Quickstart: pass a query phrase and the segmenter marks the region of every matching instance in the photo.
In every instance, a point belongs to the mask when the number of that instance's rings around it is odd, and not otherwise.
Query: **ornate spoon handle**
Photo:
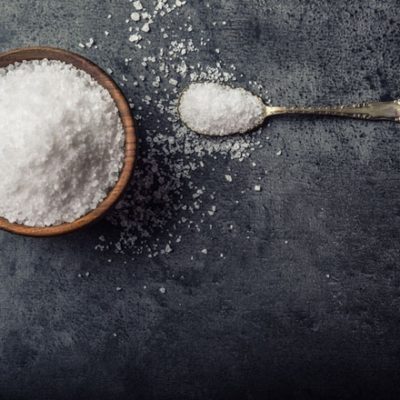
[[[385,102],[365,103],[348,106],[320,107],[282,107],[266,106],[266,117],[282,114],[303,114],[328,115],[361,119],[378,120],[386,120],[400,122],[400,100],[395,100],[393,101]]]

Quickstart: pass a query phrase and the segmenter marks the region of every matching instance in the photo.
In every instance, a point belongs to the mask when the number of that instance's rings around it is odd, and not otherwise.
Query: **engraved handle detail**
[[[302,114],[325,115],[345,117],[360,119],[377,120],[386,120],[400,122],[400,100],[394,100],[396,101],[368,103],[356,104],[349,106],[321,107],[280,107],[266,106],[266,117],[274,115],[285,114]]]

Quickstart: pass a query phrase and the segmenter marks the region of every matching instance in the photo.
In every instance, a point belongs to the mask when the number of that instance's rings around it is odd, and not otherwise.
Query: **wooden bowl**
[[[118,200],[129,183],[131,175],[133,171],[136,155],[136,135],[134,122],[128,102],[121,91],[113,80],[100,68],[92,62],[81,56],[68,51],[56,48],[44,47],[32,47],[28,48],[17,49],[2,53],[0,53],[0,68],[5,67],[16,62],[45,59],[54,60],[59,60],[73,65],[79,69],[83,70],[89,74],[101,85],[108,90],[115,102],[121,118],[125,134],[125,149],[124,164],[118,181],[115,186],[104,200],[93,210],[84,216],[71,223],[67,223],[46,227],[32,227],[11,223],[5,219],[0,217],[0,229],[22,235],[40,237],[48,237],[66,234],[80,229],[88,225],[101,218]]]

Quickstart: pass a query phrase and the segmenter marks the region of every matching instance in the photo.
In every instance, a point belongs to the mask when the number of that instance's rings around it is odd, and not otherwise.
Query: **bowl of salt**
[[[44,47],[33,47],[8,51],[0,54],[0,229],[27,236],[47,237],[61,235],[78,230],[100,219],[120,198],[129,182],[134,168],[136,149],[136,138],[135,125],[128,102],[119,88],[109,75],[96,65],[84,57],[61,49]]]

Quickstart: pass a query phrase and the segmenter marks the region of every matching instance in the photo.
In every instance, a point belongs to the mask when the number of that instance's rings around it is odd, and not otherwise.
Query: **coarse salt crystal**
[[[139,13],[138,12],[135,12],[131,13],[131,19],[136,22],[140,21],[141,17]]]
[[[146,33],[150,31],[150,28],[149,23],[145,23],[142,27],[141,30]]]
[[[140,35],[136,34],[132,34],[131,36],[130,34],[129,41],[132,42],[137,43],[143,38]]]
[[[133,4],[134,8],[139,11],[143,9],[143,5],[142,5],[141,1],[134,1]]]
[[[95,42],[93,38],[89,38],[89,41],[85,44],[87,48],[91,48],[94,44]]]

